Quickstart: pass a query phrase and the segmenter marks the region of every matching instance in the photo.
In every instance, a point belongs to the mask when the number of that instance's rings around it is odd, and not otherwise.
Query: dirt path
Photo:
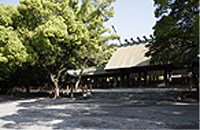
[[[177,98],[181,91],[187,91],[182,88],[175,88],[171,89],[163,88],[133,88],[131,89],[113,89],[109,90],[101,89],[95,89],[93,93],[92,97],[71,99],[67,98],[63,98],[56,100],[49,98],[41,98],[18,100],[13,101],[11,100],[3,101],[7,98],[0,96],[0,129],[43,129],[47,130],[56,129],[146,129],[199,129],[199,103],[194,99],[185,99],[180,102]]]

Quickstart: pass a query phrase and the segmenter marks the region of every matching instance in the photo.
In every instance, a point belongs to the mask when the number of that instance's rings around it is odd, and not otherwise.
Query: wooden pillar
[[[94,83],[94,77],[91,77],[90,85],[88,87],[91,85],[95,84]]]
[[[132,80],[132,86],[135,86],[135,77],[133,77]]]
[[[169,72],[169,77],[168,82],[168,86],[170,86],[170,82],[172,82],[171,71],[170,69]]]
[[[106,87],[105,86],[105,77],[102,77],[102,88]]]
[[[106,86],[106,77],[102,77],[102,86],[103,84],[102,88],[105,88]]]
[[[130,87],[130,73],[128,73],[127,76],[127,81],[126,79],[127,85],[127,87]]]
[[[147,71],[145,71],[144,74],[144,84],[146,87],[147,83]]]
[[[157,85],[156,82],[156,75],[154,75],[153,78],[153,84],[156,85]]]
[[[120,76],[116,77],[116,80],[117,84],[116,82],[118,88],[119,86],[120,88],[121,83],[120,85],[120,77],[118,77]]]
[[[90,84],[90,94],[92,94],[92,84]]]
[[[149,84],[147,85],[151,85],[152,83],[152,75],[149,75]]]
[[[74,86],[72,82],[70,85],[71,93],[71,98],[75,97],[74,96],[73,91]]]
[[[104,88],[107,88],[108,87],[107,78],[106,76],[104,79],[105,84]]]
[[[94,81],[92,83],[94,88],[96,85],[96,77],[93,77],[92,81]]]
[[[117,77],[113,76],[113,82],[112,87],[115,88],[116,86]]]
[[[104,77],[101,77],[100,84],[100,88],[103,88],[104,86]]]
[[[141,70],[139,73],[138,82],[139,86],[142,86],[141,77]]]
[[[159,85],[159,75],[157,75],[156,78],[156,85]]]
[[[121,73],[120,78],[120,87],[123,87],[124,85],[124,75],[125,74]]]
[[[165,86],[169,86],[168,85],[167,72],[166,68],[164,71],[164,78]]]
[[[87,85],[86,88],[86,92],[87,96],[88,94],[91,95],[92,93],[92,87],[94,84],[94,77],[92,78],[91,76],[90,81]],[[88,88],[90,91],[91,92],[88,92]]]

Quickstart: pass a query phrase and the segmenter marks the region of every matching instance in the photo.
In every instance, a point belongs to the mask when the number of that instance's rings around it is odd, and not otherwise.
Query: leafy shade
[[[12,71],[18,68],[16,72],[21,72],[21,80],[27,80],[25,81],[27,88],[31,81],[26,81],[32,79],[27,77],[35,77],[40,76],[34,70],[38,69],[47,74],[43,77],[50,77],[50,78],[59,95],[59,89],[58,84],[60,75],[64,69],[75,69],[83,65],[85,59],[89,59],[88,55],[92,55],[102,51],[103,44],[110,39],[119,38],[119,36],[117,35],[110,34],[110,30],[104,27],[104,23],[114,16],[114,9],[111,4],[116,0],[81,0],[83,1],[74,0],[20,0],[20,3],[17,7],[13,5],[4,6],[2,3],[0,6],[0,52],[1,72],[2,76],[2,70],[5,74],[10,72],[6,70],[8,69]],[[33,73],[28,76],[26,72]],[[105,37],[104,33],[109,34]]]
[[[155,16],[159,19],[154,27],[155,31],[154,30],[155,39],[149,46],[150,48],[148,52],[147,51],[146,56],[150,56],[152,57],[151,62],[153,64],[169,64],[169,63],[177,66],[181,66],[189,64],[196,59],[197,59],[197,55],[199,52],[199,2],[195,0],[159,0],[155,1],[155,3],[156,8],[155,12]]]

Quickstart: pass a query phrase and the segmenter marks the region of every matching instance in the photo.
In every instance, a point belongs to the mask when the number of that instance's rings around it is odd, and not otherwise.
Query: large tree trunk
[[[75,91],[77,91],[79,84],[81,80],[82,79],[78,79],[75,84]]]
[[[80,72],[77,80],[75,84],[75,91],[77,91],[78,87],[82,77],[82,74],[84,70],[84,68],[81,68],[81,72]]]
[[[86,64],[89,59],[89,57],[87,57],[84,62],[82,68],[81,66],[81,71],[80,72],[77,80],[75,84],[75,91],[77,91],[78,87],[82,77],[82,74],[85,68]]]
[[[57,82],[56,81],[54,87],[55,85],[55,94],[54,99],[56,99],[60,97],[59,94],[59,87]]]
[[[54,99],[60,98],[59,97],[59,88],[58,84],[54,79],[52,75],[53,74],[50,74],[50,78],[52,82],[55,89],[55,94]]]

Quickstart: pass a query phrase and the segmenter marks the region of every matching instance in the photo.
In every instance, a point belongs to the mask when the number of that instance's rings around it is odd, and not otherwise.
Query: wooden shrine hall
[[[83,71],[82,76],[82,80],[81,80],[83,83],[92,84],[93,88],[98,88],[98,87],[102,88],[121,87],[128,87],[152,85],[153,86],[167,86],[171,84],[181,84],[187,82],[183,77],[187,74],[187,70],[184,68],[177,68],[171,65],[150,65],[150,57],[145,57],[145,53],[149,50],[145,46],[148,44],[151,39],[148,40],[144,37],[145,40],[140,40],[138,37],[138,41],[134,41],[132,38],[130,43],[127,39],[125,44],[118,46],[118,48],[109,61],[106,66],[98,67],[87,68]],[[80,70],[69,70],[68,75],[76,77],[80,74]]]

